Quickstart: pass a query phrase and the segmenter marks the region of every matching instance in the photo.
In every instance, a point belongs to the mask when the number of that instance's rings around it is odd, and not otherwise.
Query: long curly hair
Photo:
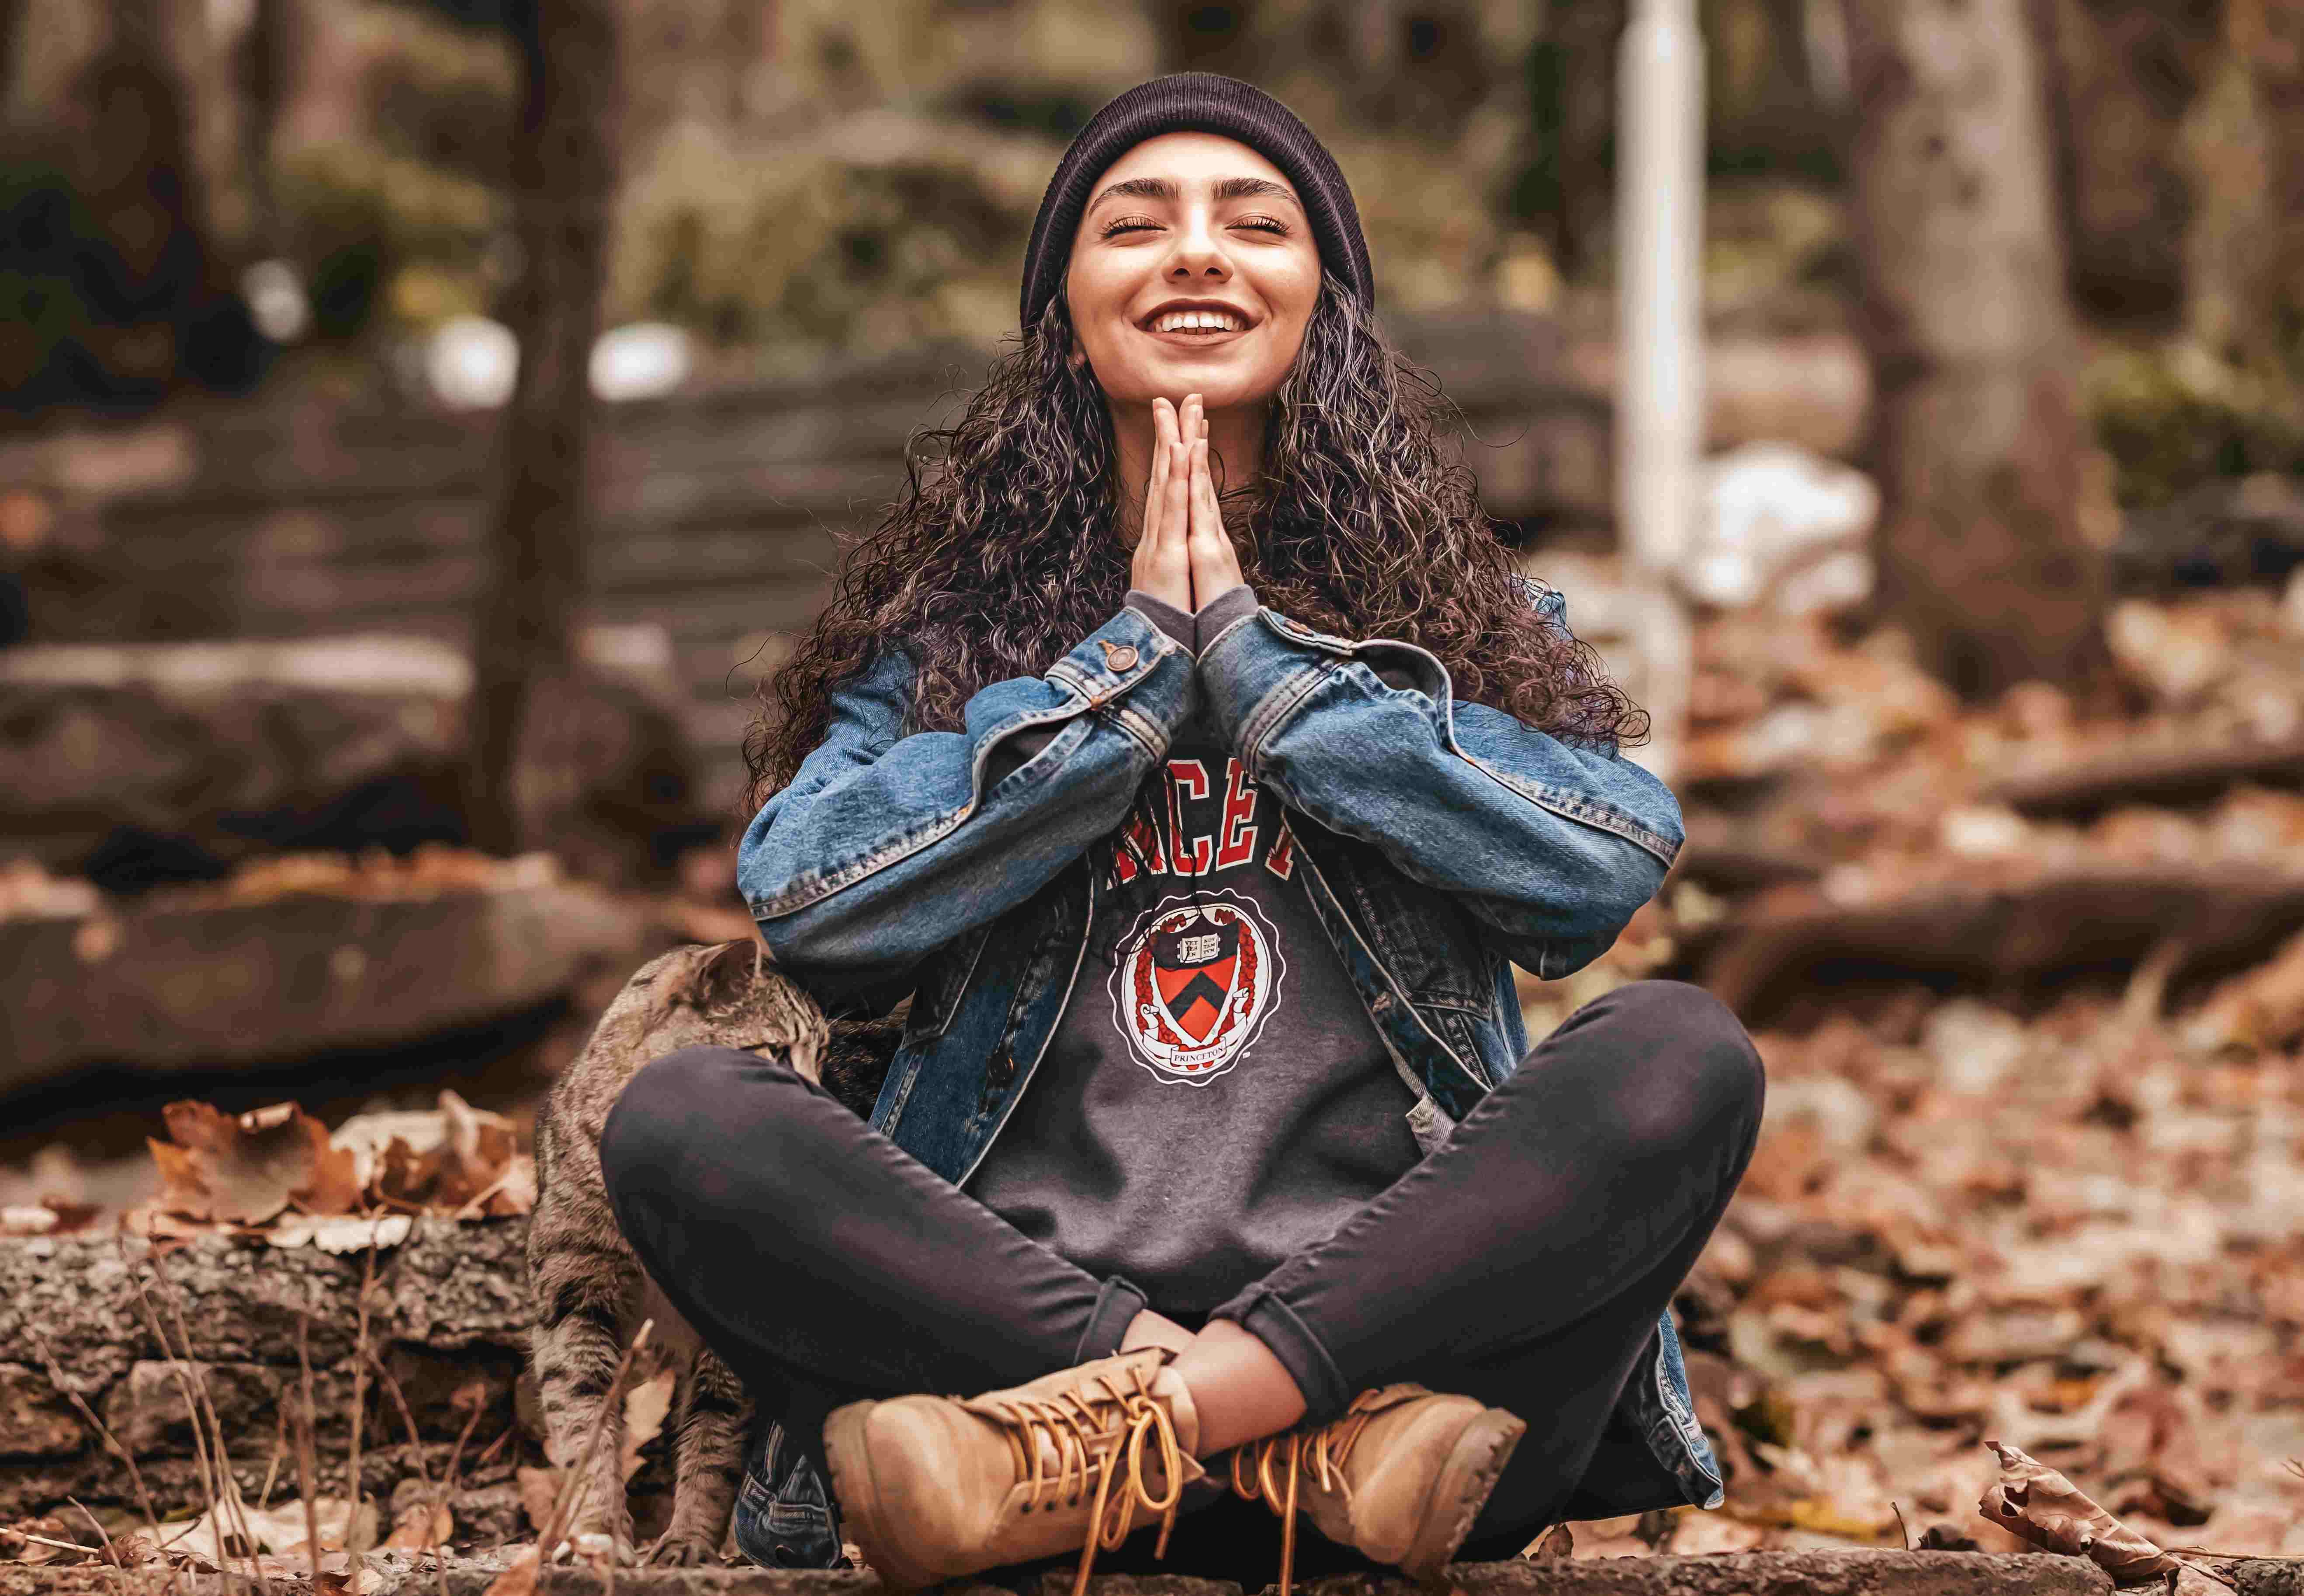
[[[907,486],[877,528],[846,550],[831,599],[788,660],[761,688],[760,714],[745,739],[747,819],[789,781],[829,727],[827,693],[892,644],[906,649],[917,672],[908,730],[960,730],[965,701],[995,680],[1040,674],[1120,609],[1131,583],[1131,552],[1122,545],[1117,449],[1103,391],[1091,372],[1069,361],[1076,343],[1062,289],[1014,350],[1001,357],[954,427],[916,433],[906,448]],[[1461,415],[1434,382],[1394,350],[1358,300],[1326,273],[1298,357],[1272,401],[1260,475],[1219,490],[1219,502],[1259,604],[1337,636],[1400,638],[1427,648],[1447,666],[1455,697],[1491,705],[1563,740],[1608,748],[1644,739],[1648,719],[1606,676],[1596,653],[1559,628],[1537,623],[1508,552],[1481,508],[1473,471],[1443,455],[1438,438]],[[1131,820],[1157,814],[1156,766]]]

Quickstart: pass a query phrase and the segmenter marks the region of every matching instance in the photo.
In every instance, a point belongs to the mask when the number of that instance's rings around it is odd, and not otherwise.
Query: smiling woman
[[[1269,402],[1298,359],[1321,290],[1321,256],[1303,205],[1283,172],[1256,151],[1232,139],[1205,132],[1179,131],[1137,144],[1111,168],[1077,226],[1064,284],[1076,346],[1069,362],[1091,371],[1114,414],[1122,504],[1140,504],[1151,473],[1156,400],[1197,393],[1204,405],[1210,469],[1218,484],[1250,480],[1259,473]],[[1163,594],[1182,610],[1198,608],[1189,598]],[[1123,520],[1122,534],[1132,544],[1135,527]]]
[[[1384,340],[1357,209],[1335,162],[1286,106],[1238,80],[1185,72],[1130,89],[1080,131],[1048,186],[1025,255],[1021,339],[879,529],[851,552],[833,601],[776,680],[748,751],[757,783],[737,876],[775,963],[838,1019],[910,1007],[868,1126],[783,1064],[726,1050],[689,1049],[650,1062],[616,1102],[599,1149],[616,1217],[652,1276],[769,1414],[738,1507],[739,1542],[769,1560],[809,1565],[851,1534],[892,1592],[1038,1558],[1076,1557],[1076,1578],[1155,1520],[1184,1567],[1240,1579],[1275,1539],[1286,1596],[1300,1516],[1321,1572],[1396,1567],[1429,1581],[1457,1555],[1511,1556],[1554,1521],[1720,1500],[1720,1474],[1696,1421],[1667,1305],[1726,1204],[1758,1131],[1758,1060],[1732,1015],[1694,987],[1638,982],[1588,1006],[1529,1050],[1511,967],[1563,976],[1598,956],[1661,882],[1682,840],[1672,795],[1619,751],[1641,721],[1493,536],[1470,474],[1441,450],[1436,393]]]

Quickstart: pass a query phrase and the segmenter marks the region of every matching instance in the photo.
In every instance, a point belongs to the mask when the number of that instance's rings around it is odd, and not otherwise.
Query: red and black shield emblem
[[[1175,1026],[1196,1043],[1207,1042],[1221,1018],[1239,971],[1240,928],[1236,921],[1220,924],[1203,918],[1155,935],[1152,950],[1153,977],[1161,1001]]]

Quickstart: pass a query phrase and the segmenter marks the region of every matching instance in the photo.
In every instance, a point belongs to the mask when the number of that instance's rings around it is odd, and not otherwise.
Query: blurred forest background
[[[1355,189],[1388,330],[1453,398],[1496,529],[1633,689],[1685,698],[1665,759],[1690,832],[1674,875],[1607,957],[1564,983],[1522,982],[1533,1035],[1609,984],[1652,974],[1706,981],[1758,1031],[1772,1072],[1768,1135],[1742,1197],[1681,1303],[1703,1420],[1732,1472],[1726,1516],[1651,1515],[1585,1533],[1579,1555],[1974,1537],[1989,1434],[2034,1448],[2152,1533],[2228,1551],[2303,1551],[2304,1198],[2304,12],[2283,0],[1703,0],[1705,458],[1697,525],[1664,599],[1695,619],[1694,668],[1675,688],[1642,649],[1659,601],[1625,571],[1614,497],[1618,0],[0,0],[0,1211],[19,1235],[56,1236],[168,1197],[143,1144],[167,1100],[413,1111],[446,1085],[518,1132],[610,994],[654,950],[750,933],[729,856],[752,691],[819,604],[840,545],[895,493],[913,429],[945,424],[1008,337],[1031,215],[1064,143],[1105,99],[1159,72],[1207,68],[1267,88],[1322,134]],[[0,1449],[0,1514],[47,1512],[85,1436]]]

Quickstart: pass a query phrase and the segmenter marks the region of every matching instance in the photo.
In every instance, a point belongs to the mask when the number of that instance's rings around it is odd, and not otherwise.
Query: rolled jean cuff
[[[1230,1320],[1261,1340],[1286,1368],[1307,1403],[1304,1423],[1322,1424],[1342,1416],[1355,1394],[1317,1337],[1283,1300],[1260,1280],[1210,1313],[1208,1318]]]
[[[1074,1360],[1075,1364],[1114,1355],[1119,1352],[1125,1332],[1136,1315],[1148,1306],[1148,1298],[1137,1288],[1116,1274],[1103,1281],[1088,1321],[1082,1333]]]

